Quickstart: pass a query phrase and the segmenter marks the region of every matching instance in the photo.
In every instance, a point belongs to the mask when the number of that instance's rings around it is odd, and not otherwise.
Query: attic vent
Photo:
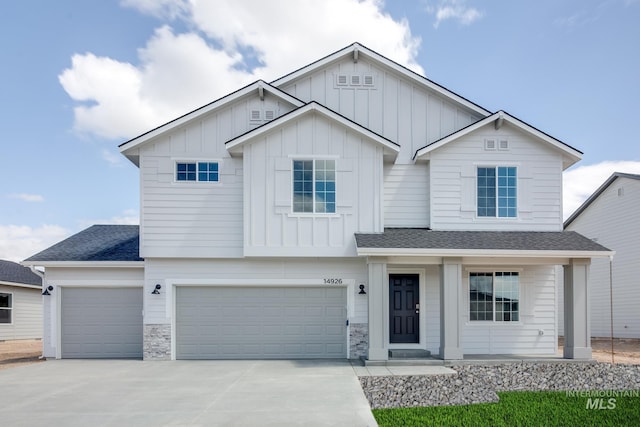
[[[374,82],[374,78],[373,75],[364,75],[363,77],[365,86],[373,86]]]
[[[624,194],[624,189],[625,188],[621,187],[617,189],[617,193],[619,197],[623,196]]]
[[[259,121],[261,117],[261,111],[259,110],[251,110],[251,116],[250,116],[252,121]]]
[[[360,85],[361,83],[360,75],[351,75],[351,85]]]
[[[495,150],[496,148],[496,141],[492,139],[488,139],[486,140],[485,141],[485,150]]]
[[[337,85],[342,86],[346,86],[348,82],[347,75],[343,74],[339,74],[341,75],[337,75]]]
[[[265,120],[268,121],[273,120],[275,116],[275,112],[272,110],[266,110],[265,113]]]
[[[508,150],[509,148],[509,144],[507,140],[500,140],[499,143],[499,147],[498,145],[499,150]]]

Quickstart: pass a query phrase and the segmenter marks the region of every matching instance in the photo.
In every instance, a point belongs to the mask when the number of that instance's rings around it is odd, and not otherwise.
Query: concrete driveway
[[[352,367],[348,361],[188,361],[154,362],[107,360],[56,360],[0,371],[0,383],[2,387],[2,425],[13,426],[214,426],[377,426]]]

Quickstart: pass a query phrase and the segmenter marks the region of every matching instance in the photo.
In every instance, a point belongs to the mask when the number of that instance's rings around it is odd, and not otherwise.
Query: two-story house
[[[258,81],[120,145],[121,153],[140,169],[140,226],[94,226],[26,260],[24,264],[44,266],[51,295],[44,298],[45,325],[44,354],[48,357],[142,357],[146,359],[346,358],[388,359],[390,350],[426,350],[446,360],[477,354],[556,354],[557,348],[556,265],[565,266],[566,358],[591,358],[587,288],[590,259],[611,255],[609,250],[577,233],[562,231],[562,172],[581,158],[581,152],[503,111],[492,112],[356,43],[274,81]]]

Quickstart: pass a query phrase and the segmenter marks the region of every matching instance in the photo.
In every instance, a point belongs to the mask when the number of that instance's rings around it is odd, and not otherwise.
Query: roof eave
[[[409,257],[428,256],[442,256],[474,258],[484,258],[488,257],[501,258],[608,258],[615,255],[615,251],[585,251],[563,250],[506,250],[484,249],[454,249],[420,248],[377,248],[357,247],[357,256],[405,256]]]
[[[27,266],[54,267],[58,267],[62,268],[66,267],[83,268],[101,267],[104,268],[144,268],[146,262],[142,261],[48,261],[26,260],[21,262],[21,264]]]
[[[42,289],[42,285],[37,285],[21,283],[16,282],[4,281],[0,280],[0,286],[8,286],[25,288],[41,290]]]

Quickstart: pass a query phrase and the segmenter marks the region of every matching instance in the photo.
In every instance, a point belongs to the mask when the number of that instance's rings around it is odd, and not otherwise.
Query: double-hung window
[[[218,162],[194,161],[178,161],[176,164],[176,181],[181,182],[219,182],[219,166]]]
[[[488,321],[511,322],[519,321],[519,302],[520,298],[519,279],[519,272],[478,272],[469,274],[469,319],[472,321]]]
[[[12,324],[12,311],[13,307],[12,294],[8,293],[0,293],[0,324]]]
[[[489,217],[512,218],[517,217],[517,167],[477,167],[477,217]]]
[[[327,159],[317,159],[313,160],[293,160],[293,213],[336,213],[336,171],[335,160]]]

